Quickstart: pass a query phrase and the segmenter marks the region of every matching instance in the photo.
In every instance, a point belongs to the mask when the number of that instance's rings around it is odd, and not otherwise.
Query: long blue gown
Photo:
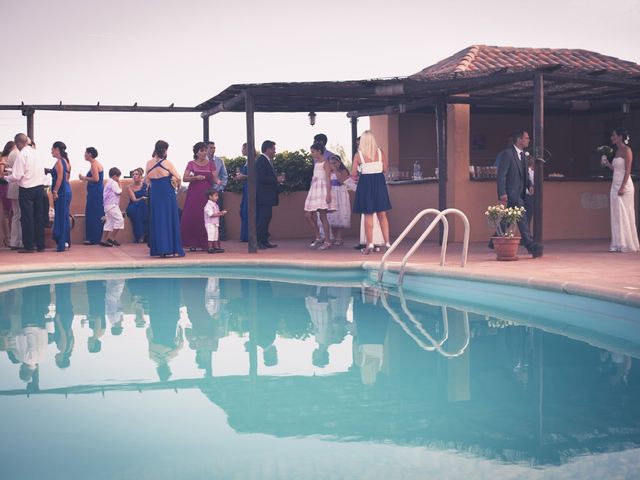
[[[131,220],[133,228],[135,242],[140,243],[142,242],[147,233],[148,215],[148,206],[146,201],[140,201],[136,202],[130,201],[127,207],[126,212],[127,215]],[[140,190],[134,192],[135,198],[146,197],[147,195],[147,185],[143,183]]]
[[[244,242],[248,242],[248,184],[246,180],[243,182],[241,202],[240,207],[241,226],[240,237],[240,241]],[[242,175],[248,175],[248,167],[246,163],[241,170]]]
[[[104,171],[99,172],[99,181],[95,182],[87,181],[87,191],[85,211],[86,241],[96,244],[100,242],[103,231],[103,225],[101,220],[104,215],[103,196],[103,191]],[[90,170],[85,177],[93,177]]]
[[[176,255],[181,256],[185,255],[182,245],[180,230],[180,224],[176,194],[171,182],[171,174],[165,177],[155,179],[151,179],[150,201],[149,236],[150,256],[157,256]],[[149,172],[158,167],[168,171],[165,167],[161,165],[162,159],[152,167]]]
[[[58,192],[57,200],[54,201],[54,208],[55,214],[52,231],[54,240],[57,245],[57,251],[61,252],[65,250],[65,243],[70,245],[70,232],[71,228],[70,215],[70,205],[72,198],[72,193],[70,185],[68,181],[68,175],[66,161],[61,161],[63,170],[61,183]],[[55,164],[51,171],[52,181],[52,187],[55,188],[58,179]]]

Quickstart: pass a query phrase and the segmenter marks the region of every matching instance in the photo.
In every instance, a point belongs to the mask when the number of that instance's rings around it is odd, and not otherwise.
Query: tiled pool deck
[[[497,262],[493,252],[487,249],[485,242],[470,244],[467,266],[460,268],[461,244],[449,244],[446,267],[439,267],[439,247],[434,243],[428,243],[419,249],[409,263],[409,270],[438,275],[531,285],[574,293],[605,297],[640,306],[640,254],[609,253],[607,240],[588,240],[584,241],[545,241],[545,255],[541,258],[535,259],[523,254],[517,262]],[[21,254],[5,249],[0,250],[0,274],[95,268],[135,268],[183,265],[190,266],[247,264],[258,268],[262,265],[290,265],[305,268],[355,267],[375,268],[383,255],[379,253],[366,256],[351,248],[356,243],[355,239],[347,240],[345,246],[323,251],[308,249],[306,240],[275,240],[280,247],[251,254],[247,254],[247,244],[234,241],[223,242],[226,253],[211,255],[204,252],[187,253],[184,258],[151,258],[145,245],[125,244],[121,247],[107,248],[96,246],[75,245],[67,252],[59,253],[49,249],[42,253]],[[389,267],[394,270],[408,248],[408,243],[393,254]]]

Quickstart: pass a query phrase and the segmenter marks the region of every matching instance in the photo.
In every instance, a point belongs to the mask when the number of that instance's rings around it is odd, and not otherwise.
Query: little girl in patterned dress
[[[310,245],[311,248],[317,248],[324,251],[330,247],[329,238],[321,239],[319,230],[316,219],[316,211],[325,233],[331,232],[327,217],[327,212],[336,210],[335,198],[333,198],[331,190],[331,169],[329,164],[323,156],[325,149],[324,145],[320,143],[314,143],[310,149],[314,164],[313,176],[308,194],[306,199],[304,208],[305,212],[305,218],[315,234],[315,239]]]
[[[351,209],[348,188],[345,182],[351,181],[349,172],[338,155],[332,155],[329,159],[331,170],[331,187],[332,197],[336,204],[336,210],[328,213],[327,218],[331,229],[333,241],[331,245],[338,246],[343,246],[343,229],[351,227]]]

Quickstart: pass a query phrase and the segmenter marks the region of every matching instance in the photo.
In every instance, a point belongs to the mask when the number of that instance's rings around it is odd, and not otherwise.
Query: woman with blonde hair
[[[351,176],[355,181],[360,173],[352,212],[363,214],[365,219],[365,231],[366,243],[361,252],[367,255],[374,251],[373,236],[373,216],[376,215],[379,221],[386,248],[390,247],[389,240],[389,227],[386,212],[392,208],[389,198],[385,177],[388,166],[387,159],[377,144],[374,135],[368,130],[361,135],[357,152],[353,159]]]

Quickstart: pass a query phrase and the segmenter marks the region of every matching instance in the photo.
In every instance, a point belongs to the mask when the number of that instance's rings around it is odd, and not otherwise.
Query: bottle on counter
[[[417,159],[414,163],[413,168],[413,180],[421,180],[422,176],[421,167]]]

